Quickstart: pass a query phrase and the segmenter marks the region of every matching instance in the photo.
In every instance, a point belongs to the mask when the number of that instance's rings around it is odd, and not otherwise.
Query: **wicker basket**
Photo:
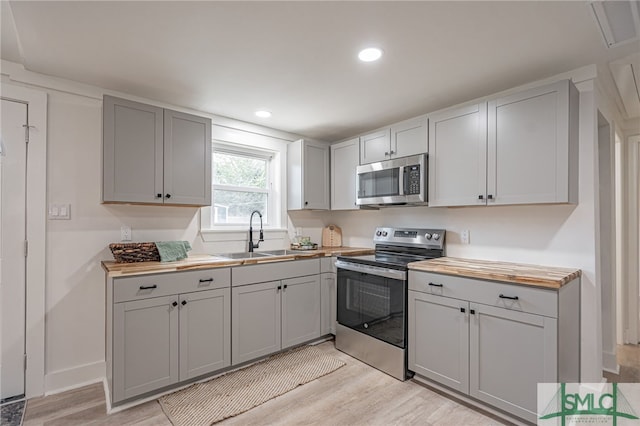
[[[109,247],[117,263],[128,263],[154,261],[160,261],[160,255],[155,243],[151,242],[144,242],[142,243],[113,243],[109,245]]]

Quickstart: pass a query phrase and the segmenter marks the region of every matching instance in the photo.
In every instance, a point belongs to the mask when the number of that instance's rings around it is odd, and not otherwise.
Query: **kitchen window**
[[[257,210],[262,212],[264,226],[272,224],[274,197],[272,178],[272,167],[273,153],[249,149],[239,146],[218,145],[214,143],[212,153],[212,206],[210,210],[210,223],[214,226],[241,225],[245,226],[249,224],[251,212]]]

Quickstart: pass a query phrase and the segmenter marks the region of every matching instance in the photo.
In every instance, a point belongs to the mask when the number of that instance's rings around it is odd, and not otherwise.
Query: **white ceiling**
[[[28,70],[82,82],[125,93],[263,125],[327,141],[336,141],[380,126],[594,63],[612,83],[608,63],[639,51],[637,42],[607,50],[587,1],[435,2],[395,2],[335,1],[320,2],[116,1],[45,2],[29,1],[2,1],[1,58],[23,64]],[[355,58],[359,49],[372,45],[380,46],[385,53],[380,62],[363,64]],[[257,108],[273,111],[271,119],[261,119],[252,115]]]

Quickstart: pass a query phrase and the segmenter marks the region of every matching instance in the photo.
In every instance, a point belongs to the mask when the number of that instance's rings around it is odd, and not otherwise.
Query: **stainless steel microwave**
[[[427,192],[427,171],[428,163],[426,154],[405,157],[374,163],[363,165],[357,167],[356,187],[356,204],[362,206],[374,206],[378,207],[400,205],[426,205],[428,201]]]

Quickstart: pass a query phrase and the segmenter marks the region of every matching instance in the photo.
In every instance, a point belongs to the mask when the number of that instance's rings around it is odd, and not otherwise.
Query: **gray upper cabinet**
[[[103,202],[184,205],[211,205],[211,119],[168,110],[153,106],[105,95],[103,101]]]
[[[191,205],[211,205],[211,119],[169,110],[164,110],[164,191],[165,203]]]
[[[287,145],[287,198],[288,210],[301,210],[305,209],[328,210],[330,206],[329,189],[330,182],[329,145],[300,139]]]
[[[390,129],[387,128],[364,135],[360,137],[360,164],[366,164],[386,160],[390,158],[390,156],[396,151],[391,149],[391,144]]]
[[[428,132],[426,115],[403,121],[388,128],[382,129],[360,136],[360,164],[364,164],[424,153],[428,152],[427,136]]]
[[[476,205],[480,194],[485,198],[486,191],[487,145],[486,127],[487,107],[485,102],[433,114],[429,116],[429,206],[453,206]]]
[[[577,203],[578,155],[578,110],[579,94],[574,85],[567,79],[559,82],[523,91],[512,95],[488,101],[488,153],[487,196],[489,205],[540,203]]]
[[[508,96],[492,98],[486,101],[429,114],[429,206],[498,205],[556,203],[577,203],[578,155],[578,91],[568,79],[554,83],[521,91]]]
[[[346,141],[331,145],[331,210],[349,210],[358,209],[356,202],[356,169],[359,164],[359,140],[356,138]]]

